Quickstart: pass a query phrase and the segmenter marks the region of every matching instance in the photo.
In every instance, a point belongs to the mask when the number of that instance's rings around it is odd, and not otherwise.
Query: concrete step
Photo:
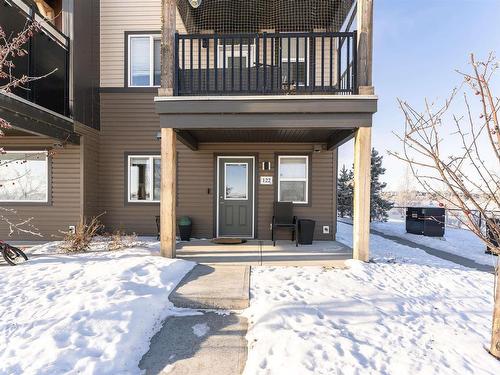
[[[249,290],[250,266],[232,265],[218,265],[216,266],[199,264],[195,266],[191,272],[183,279],[174,292],[171,293],[169,299],[176,307],[198,309],[214,309],[235,310],[246,309],[249,305]]]
[[[144,370],[146,375],[170,374],[181,375],[234,375],[241,374],[245,366],[247,355],[247,345],[245,337],[247,330],[247,319],[234,314],[218,314],[210,312],[202,315],[175,317],[168,318],[159,332],[152,338],[149,351],[144,355],[139,364],[140,369]]]

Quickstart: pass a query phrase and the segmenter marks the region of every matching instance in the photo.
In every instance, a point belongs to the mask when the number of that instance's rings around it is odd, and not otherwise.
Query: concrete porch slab
[[[170,294],[169,299],[175,306],[183,308],[202,309],[211,309],[240,310],[249,307],[249,290],[250,270],[250,266],[234,265],[220,265],[214,266],[198,264],[181,282],[176,289]]]
[[[172,374],[179,375],[237,375],[242,373],[246,362],[247,354],[247,343],[245,337],[247,330],[247,319],[234,314],[224,315],[213,313],[204,313],[203,315],[175,317],[168,318],[159,332],[152,338],[149,351],[144,355],[139,364],[139,368],[144,371],[146,375]]]
[[[231,245],[214,244],[207,240],[191,240],[193,241],[180,243],[176,252],[178,258],[189,260],[204,264],[264,266],[319,266],[345,268],[345,261],[352,258],[352,249],[336,241],[316,241],[311,245],[300,245],[296,247],[292,241],[278,241],[274,247],[270,241],[251,240],[243,244]]]

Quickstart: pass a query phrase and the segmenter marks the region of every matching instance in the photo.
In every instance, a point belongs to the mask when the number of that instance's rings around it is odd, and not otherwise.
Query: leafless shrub
[[[91,243],[93,239],[103,228],[103,226],[99,219],[100,215],[93,218],[88,223],[86,218],[82,219],[78,224],[75,229],[74,233],[69,231],[64,233],[65,237],[63,242],[61,246],[61,250],[68,253],[84,252],[89,250]]]
[[[448,99],[439,107],[425,100],[424,110],[419,111],[405,101],[399,100],[399,104],[405,119],[404,134],[396,134],[403,147],[402,153],[390,152],[390,154],[406,163],[417,181],[428,193],[433,195],[447,208],[452,208],[451,213],[460,212],[456,216],[457,220],[477,236],[494,253],[500,254],[500,218],[498,214],[500,207],[500,98],[492,92],[495,86],[493,82],[500,65],[491,53],[486,61],[477,61],[472,54],[470,58],[471,73],[458,72],[463,79],[460,88],[453,90]],[[498,262],[495,271],[496,279],[494,293],[495,302],[490,353],[500,359],[500,288],[499,267]],[[452,105],[463,90],[463,101],[461,105],[464,115],[450,114]],[[477,219],[479,214],[485,227]]]
[[[134,246],[137,242],[137,237],[135,233],[131,234],[127,234],[122,231],[118,230],[110,235],[110,240],[107,247],[110,251],[120,250],[126,248]]]

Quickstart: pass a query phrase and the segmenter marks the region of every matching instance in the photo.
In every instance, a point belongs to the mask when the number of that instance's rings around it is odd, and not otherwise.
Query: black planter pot
[[[192,224],[188,224],[190,225],[179,225],[179,227],[180,239],[183,241],[189,241],[191,236],[192,230]]]

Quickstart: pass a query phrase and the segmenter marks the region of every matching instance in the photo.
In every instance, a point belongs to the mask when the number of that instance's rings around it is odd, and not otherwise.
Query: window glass
[[[129,201],[160,201],[161,180],[160,177],[161,175],[160,156],[130,156],[128,165],[129,187]]]
[[[161,159],[159,158],[154,158],[153,160],[154,164],[153,177],[154,184],[153,198],[155,201],[159,201],[160,199],[161,183],[161,177],[160,179],[161,173]]]
[[[306,50],[306,38],[300,38],[290,37],[290,60],[297,60],[297,39],[298,43],[299,50],[298,59],[304,59]],[[282,42],[282,60],[288,60],[288,39],[284,38]]]
[[[231,57],[233,56],[227,56],[227,62],[226,66],[230,69],[234,67],[235,68],[237,69],[241,67],[244,68],[248,67],[247,56],[237,56]]]
[[[161,44],[160,39],[154,39],[154,80],[153,84],[156,86],[160,86],[161,72]]]
[[[281,68],[282,74],[282,82],[286,84],[301,85],[306,85],[307,81],[307,66],[305,60],[307,45],[307,38],[297,38],[291,37],[289,44],[287,38],[282,40],[282,47],[281,56],[282,64]],[[297,56],[297,42],[299,49]]]
[[[286,158],[280,158],[280,177],[289,178],[306,178],[307,174],[306,157],[288,157]]]
[[[234,42],[234,48],[231,40],[219,41],[219,57],[218,63],[220,68],[222,68],[224,63],[226,68],[229,69],[233,68],[238,69],[240,66],[240,62],[242,68],[247,68],[254,64],[254,61],[252,61],[252,52],[255,47],[252,40],[250,46],[247,43],[249,42],[247,40],[243,40],[241,46],[239,40]]]
[[[306,181],[281,181],[280,186],[280,196],[278,200],[288,202],[306,202]]]
[[[150,181],[149,158],[143,158],[133,157],[130,161],[130,198],[133,200],[150,200]]]
[[[247,176],[248,163],[225,163],[225,199],[235,199],[246,200],[248,197],[248,185]]]
[[[46,151],[39,152],[8,152],[0,155],[0,201],[23,202],[48,202],[48,159]]]
[[[308,199],[308,156],[279,156],[279,164],[278,169],[279,173],[278,178],[278,197],[279,201],[290,201],[296,203],[307,203]]]
[[[150,39],[149,35],[144,37],[130,37],[130,59],[131,81],[132,86],[150,86]]]

